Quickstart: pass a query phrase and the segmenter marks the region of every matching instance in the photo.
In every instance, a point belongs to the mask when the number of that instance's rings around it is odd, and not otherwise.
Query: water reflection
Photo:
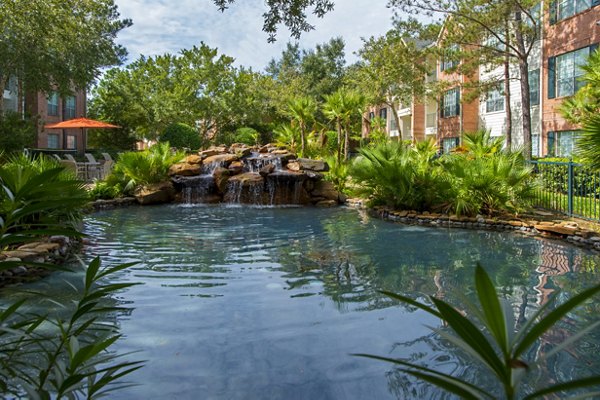
[[[137,260],[140,264],[117,278],[126,281],[139,281],[145,284],[123,293],[123,298],[134,303],[137,311],[121,320],[124,341],[118,351],[143,350],[149,365],[136,374],[142,385],[124,392],[120,398],[194,398],[200,389],[209,398],[445,398],[444,394],[426,385],[408,380],[388,365],[347,355],[351,353],[364,352],[408,359],[461,376],[485,381],[487,374],[473,367],[469,359],[441,340],[423,325],[439,327],[441,322],[406,304],[401,306],[379,292],[386,289],[421,301],[432,295],[458,305],[468,313],[467,301],[473,301],[473,267],[481,261],[505,299],[513,306],[516,320],[523,323],[560,288],[567,297],[599,279],[598,255],[558,242],[528,238],[510,233],[429,228],[397,225],[369,218],[365,213],[343,210],[201,207],[171,207],[128,208],[94,214],[86,222],[86,231],[94,240],[82,256],[87,259],[99,255],[108,264]],[[569,352],[551,359],[532,384],[599,371],[599,362],[593,358],[600,339],[596,332]],[[597,302],[590,303],[546,335],[529,356],[536,358],[590,321],[600,311]]]

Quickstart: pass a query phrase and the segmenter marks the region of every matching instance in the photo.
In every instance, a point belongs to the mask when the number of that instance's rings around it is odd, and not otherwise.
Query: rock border
[[[574,221],[542,220],[528,215],[522,218],[487,218],[483,216],[470,217],[424,212],[420,213],[412,210],[396,210],[386,207],[378,206],[370,208],[363,199],[347,199],[346,205],[351,208],[367,210],[371,215],[384,220],[409,225],[418,225],[436,227],[449,227],[453,228],[504,231],[513,231],[530,236],[565,241],[576,246],[600,252],[600,233],[595,231],[580,227],[578,223]],[[554,216],[551,213],[539,212],[545,216]]]
[[[81,243],[79,239],[70,238],[66,236],[52,236],[46,239],[48,240],[29,242],[14,249],[4,251],[0,256],[0,261],[10,262],[41,263],[55,265],[62,265],[68,258],[74,249],[79,247]],[[55,271],[55,269],[39,267],[24,264],[0,272],[0,288],[27,282],[31,282],[46,276]]]

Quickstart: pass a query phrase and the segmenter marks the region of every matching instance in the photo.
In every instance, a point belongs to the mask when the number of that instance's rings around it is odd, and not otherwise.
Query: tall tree
[[[113,0],[3,0],[0,4],[0,94],[4,90],[10,77],[17,77],[22,87],[29,91],[47,91],[56,89],[63,93],[70,93],[75,88],[87,88],[98,76],[101,68],[121,63],[126,55],[126,50],[114,42],[118,32],[131,25],[131,20],[121,19]],[[4,103],[0,102],[0,113]]]
[[[264,20],[263,30],[269,34],[269,42],[275,41],[277,29],[278,25],[283,24],[288,27],[293,37],[299,38],[302,32],[306,32],[315,28],[308,22],[305,10],[310,9],[313,15],[322,18],[325,14],[333,9],[334,1],[330,0],[267,0],[266,3],[268,10],[263,14]],[[229,5],[235,3],[235,0],[213,0],[222,12],[229,7]]]
[[[337,136],[337,156],[338,162],[341,160],[342,151],[346,160],[349,158],[350,142],[350,133],[352,117],[358,115],[362,115],[365,105],[365,97],[356,91],[342,88],[330,95],[325,95],[325,101],[323,105],[323,112],[335,125]]]
[[[353,82],[367,98],[369,104],[385,104],[392,110],[392,114],[397,126],[401,126],[397,110],[400,104],[410,104],[414,101],[422,101],[430,85],[426,82],[425,77],[435,67],[435,59],[432,55],[430,45],[432,35],[435,31],[435,27],[422,25],[414,20],[410,20],[405,24],[398,24],[395,29],[388,31],[383,37],[372,37],[365,41],[363,47],[359,52],[361,59],[360,65],[353,70]]]
[[[308,124],[313,121],[317,108],[315,101],[312,98],[304,96],[290,100],[288,104],[288,115],[297,125],[300,131],[301,147],[301,153],[303,157],[306,153],[306,148]]]
[[[458,45],[463,52],[474,52],[480,54],[488,54],[492,53],[501,58],[505,57],[518,66],[521,91],[522,117],[525,158],[531,158],[531,126],[529,72],[529,58],[540,30],[540,13],[535,11],[540,7],[540,0],[500,0],[491,2],[482,0],[390,0],[390,5],[396,7],[405,12],[431,16],[437,15],[445,17],[443,42],[449,45]],[[467,60],[469,56],[462,59]],[[494,40],[485,40],[489,38]]]

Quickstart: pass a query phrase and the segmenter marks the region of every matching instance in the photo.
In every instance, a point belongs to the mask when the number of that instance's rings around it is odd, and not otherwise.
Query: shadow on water
[[[133,303],[137,310],[131,315],[118,316],[125,338],[117,351],[141,350],[150,363],[135,375],[143,384],[114,398],[140,398],[151,395],[163,398],[192,398],[201,389],[209,398],[324,398],[450,398],[436,389],[410,379],[385,364],[348,356],[360,352],[404,358],[481,383],[491,380],[466,357],[423,326],[441,327],[441,322],[409,306],[396,303],[379,292],[386,289],[421,301],[432,295],[463,307],[465,299],[473,300],[473,268],[481,261],[502,295],[512,304],[517,321],[524,322],[559,289],[567,297],[600,278],[598,255],[555,241],[535,239],[511,233],[428,228],[385,223],[357,211],[258,207],[169,206],[124,209],[97,213],[87,218],[85,229],[92,241],[81,256],[86,260],[99,255],[107,265],[137,260],[140,264],[118,278],[124,281],[139,281],[144,284],[126,291],[119,300]],[[600,361],[596,359],[600,334],[594,333],[569,350],[552,358],[531,385],[600,372]],[[590,302],[544,336],[529,356],[535,359],[598,315],[600,302]],[[56,285],[51,279],[45,285]]]

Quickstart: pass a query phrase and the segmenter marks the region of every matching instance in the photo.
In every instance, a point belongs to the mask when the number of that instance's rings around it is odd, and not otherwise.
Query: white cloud
[[[217,47],[222,53],[235,58],[238,65],[250,66],[256,70],[262,70],[271,58],[277,57],[290,39],[289,32],[283,27],[279,30],[276,44],[267,43],[267,35],[262,31],[264,4],[264,0],[239,0],[223,13],[219,12],[212,0],[116,0],[122,17],[133,19],[134,25],[119,34],[118,42],[129,49],[129,61],[133,61],[141,54],[148,56],[166,53],[177,53],[179,50],[197,45],[202,41],[212,47]],[[354,61],[353,53],[361,47],[361,37],[384,34],[391,26],[391,11],[385,7],[386,0],[337,0],[335,10],[322,19],[310,18],[316,29],[303,35],[300,42],[302,48],[311,48],[334,37],[341,36],[345,39],[347,60]]]

